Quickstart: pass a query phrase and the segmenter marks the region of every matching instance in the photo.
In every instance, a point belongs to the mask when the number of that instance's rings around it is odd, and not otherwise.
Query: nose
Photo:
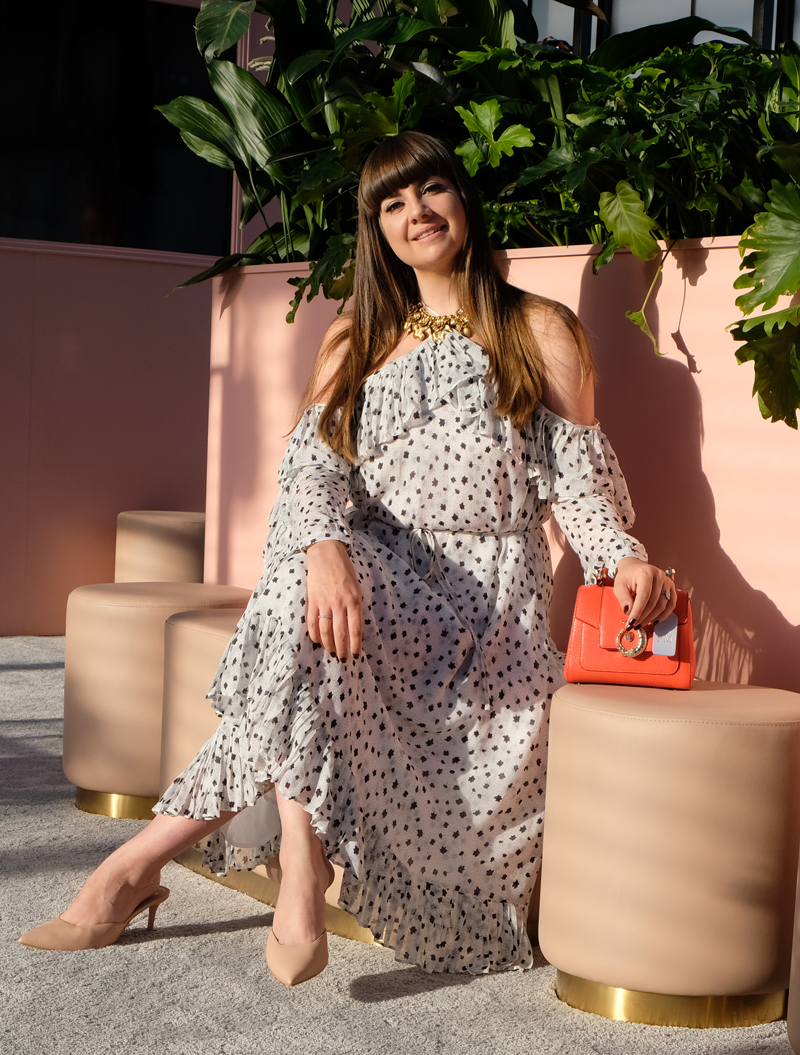
[[[415,194],[411,203],[411,217],[413,222],[419,222],[431,214],[432,210],[422,194]]]

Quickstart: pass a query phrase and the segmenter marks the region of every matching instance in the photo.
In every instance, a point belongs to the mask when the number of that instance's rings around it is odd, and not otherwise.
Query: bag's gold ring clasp
[[[646,648],[647,638],[645,631],[641,628],[624,628],[617,634],[616,643],[619,652],[626,658],[635,658],[642,654]],[[635,640],[635,644],[631,645]]]

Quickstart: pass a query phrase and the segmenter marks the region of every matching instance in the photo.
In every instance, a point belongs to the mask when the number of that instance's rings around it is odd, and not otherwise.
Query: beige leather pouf
[[[249,591],[235,587],[186,583],[147,582],[87,585],[74,590],[68,599],[66,627],[64,734],[64,773],[77,788],[76,805],[87,811],[104,815],[148,818],[159,792],[165,620],[175,612],[190,609],[232,609],[241,614],[250,596]]]
[[[165,622],[164,667],[164,686],[159,794],[163,792],[182,771],[216,730],[220,721],[206,695],[224,651],[237,626],[241,614],[239,610],[210,610],[180,612],[170,616]]]
[[[118,514],[117,521],[114,582],[203,582],[204,566],[205,513],[155,510],[156,511],[126,511]]]
[[[788,1039],[791,1046],[796,1055],[800,1055],[800,871],[798,877],[798,894],[796,902],[791,974],[787,1005],[787,1017]]]
[[[542,952],[558,970],[557,993],[570,1005],[611,1018],[665,1025],[702,1026],[748,1025],[781,1018],[789,975],[800,825],[800,695],[782,690],[698,682],[692,692],[569,684],[556,692],[552,707],[539,933]]]

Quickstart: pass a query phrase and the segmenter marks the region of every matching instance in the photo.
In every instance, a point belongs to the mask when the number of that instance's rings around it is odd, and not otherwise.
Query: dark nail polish
[[[637,631],[642,629],[642,627],[641,623],[637,623],[634,628],[634,629],[638,630]]]
[[[625,605],[623,610],[625,614],[627,614],[629,610],[629,605]]]
[[[659,620],[654,620],[653,625],[654,627],[658,625]]]
[[[631,619],[627,622],[626,627],[626,629],[630,629],[634,626],[634,621],[635,620]]]

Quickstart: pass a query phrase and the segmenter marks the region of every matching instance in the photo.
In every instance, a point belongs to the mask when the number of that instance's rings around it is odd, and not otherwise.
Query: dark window
[[[142,0],[39,0],[35,3],[10,5],[3,13],[0,85],[5,104],[0,185],[0,236],[219,255],[226,254],[229,246],[231,174],[198,158],[184,145],[177,130],[152,108],[179,95],[196,95],[214,102],[203,61],[196,48],[193,29],[194,8]]]

